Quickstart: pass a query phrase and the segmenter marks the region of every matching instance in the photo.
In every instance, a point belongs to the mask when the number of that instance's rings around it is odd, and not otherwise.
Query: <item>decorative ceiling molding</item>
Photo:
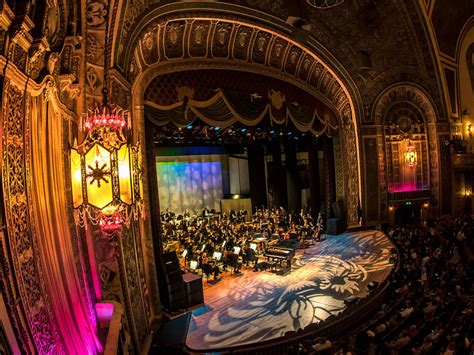
[[[307,4],[311,6],[318,9],[327,9],[340,5],[344,3],[344,0],[306,0]]]
[[[352,120],[352,104],[347,90],[332,69],[310,51],[288,38],[264,28],[253,26],[240,21],[223,19],[195,18],[181,18],[180,19],[158,22],[147,28],[137,41],[133,54],[133,59],[130,65],[129,78],[133,82],[136,77],[149,68],[159,63],[196,61],[204,63],[224,63],[232,60],[233,66],[250,66],[275,72],[297,79],[305,88],[347,122]]]

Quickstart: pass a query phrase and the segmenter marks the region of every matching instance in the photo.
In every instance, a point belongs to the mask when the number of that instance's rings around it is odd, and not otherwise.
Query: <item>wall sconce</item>
[[[423,205],[423,206],[426,210],[429,206],[429,203],[427,202],[426,201]]]
[[[411,168],[415,167],[417,163],[417,156],[416,147],[412,145],[409,143],[405,149],[404,156],[406,165]]]
[[[472,186],[468,185],[466,185],[465,188],[465,196],[467,196],[468,197],[472,195]]]
[[[389,211],[391,212],[395,209],[394,208],[391,204],[389,207]]]
[[[470,138],[472,138],[473,128],[472,129],[472,125],[473,124],[469,123],[467,125],[467,133],[468,133]]]

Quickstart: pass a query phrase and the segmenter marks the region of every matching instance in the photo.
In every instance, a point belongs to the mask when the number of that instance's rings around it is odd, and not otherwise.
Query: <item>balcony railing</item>
[[[395,192],[389,192],[389,201],[396,201],[417,200],[425,200],[430,198],[430,189],[426,189],[424,190],[415,190],[411,191]]]
[[[452,166],[455,168],[474,168],[474,153],[469,153],[467,154],[453,154],[452,157]]]

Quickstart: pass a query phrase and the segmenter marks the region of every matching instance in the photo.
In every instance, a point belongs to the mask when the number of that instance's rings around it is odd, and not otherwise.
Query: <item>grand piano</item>
[[[282,268],[282,262],[286,260],[286,268],[291,269],[291,263],[292,259],[295,255],[295,249],[290,247],[286,247],[279,244],[272,246],[265,249],[264,255],[267,259],[267,261],[271,261],[273,265],[276,268],[278,262],[279,267]]]

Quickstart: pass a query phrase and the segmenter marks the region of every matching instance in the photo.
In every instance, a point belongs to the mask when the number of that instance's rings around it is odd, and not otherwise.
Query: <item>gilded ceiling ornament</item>
[[[223,45],[225,44],[228,32],[227,28],[225,27],[220,27],[218,31],[217,38],[218,44],[222,46]]]
[[[296,63],[297,55],[298,57],[298,52],[297,50],[293,50],[290,55],[289,60],[290,58],[290,63],[294,65]]]
[[[91,27],[98,27],[102,26],[105,22],[105,17],[107,14],[107,0],[102,0],[100,1],[92,1],[87,4],[86,12],[87,20],[87,25]]]
[[[92,67],[89,67],[87,71],[87,73],[86,77],[87,83],[91,91],[92,92],[93,92],[100,86],[101,82],[98,75],[97,71]]]
[[[246,38],[248,37],[248,33],[245,31],[241,31],[238,37],[238,42],[240,47],[244,47],[246,44]]]
[[[276,91],[272,89],[268,94],[268,97],[270,101],[272,106],[273,106],[278,110],[280,110],[283,106],[283,105],[286,100],[285,96],[280,91]]]
[[[326,9],[334,7],[344,3],[344,0],[306,0],[309,5],[318,9]]]
[[[87,51],[87,60],[93,63],[97,63],[98,59],[102,56],[104,51],[104,47],[102,43],[100,41],[93,33],[89,32],[88,31],[86,39],[87,43],[86,45]]]
[[[277,43],[279,44],[276,44],[274,48],[275,48],[275,55],[276,57],[280,57],[283,46],[281,43]]]
[[[178,41],[179,37],[179,32],[181,25],[177,23],[173,23],[169,28],[169,42],[170,40],[171,44],[176,45]]]
[[[266,39],[263,35],[259,37],[257,43],[257,48],[261,53],[265,49],[265,45]]]
[[[150,31],[145,34],[142,42],[144,46],[147,50],[151,50],[153,47],[153,33],[154,32]]]
[[[204,37],[204,31],[206,27],[204,24],[199,24],[195,26],[194,39],[194,43],[198,45],[200,45],[203,43]]]

